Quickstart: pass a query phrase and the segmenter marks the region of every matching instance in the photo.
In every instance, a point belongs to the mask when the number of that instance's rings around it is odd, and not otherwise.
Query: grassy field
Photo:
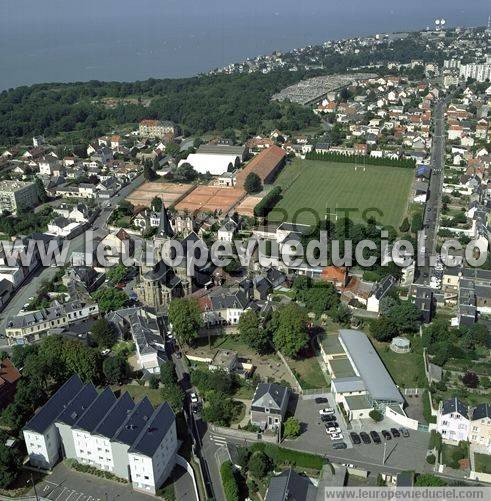
[[[420,339],[414,335],[411,339],[412,351],[406,354],[399,354],[390,350],[389,343],[381,343],[371,339],[381,359],[397,385],[403,388],[408,388],[421,387],[421,383],[424,379],[424,369],[422,355],[422,348]]]
[[[132,385],[114,385],[111,387],[113,391],[120,391],[122,395],[124,392],[128,392],[129,394],[134,400],[139,401],[147,396],[151,403],[155,406],[160,405],[163,401],[162,394],[161,396],[160,390],[138,385]]]
[[[482,454],[478,453],[475,453],[474,457],[475,463],[475,468],[477,472],[479,472],[491,474],[491,456],[489,455]]]
[[[350,217],[356,222],[363,221],[362,212],[368,209],[377,209],[382,212],[382,216],[373,211],[367,213],[368,217],[372,216],[384,224],[398,227],[405,213],[414,173],[413,169],[381,166],[366,166],[365,170],[360,165],[296,159],[285,167],[274,184],[282,187],[283,197],[267,219],[274,222],[285,220],[308,224],[316,223],[316,218],[324,219],[327,207],[330,213],[343,208],[355,208],[359,210]],[[306,208],[310,210],[300,211]],[[281,211],[286,211],[286,215]]]

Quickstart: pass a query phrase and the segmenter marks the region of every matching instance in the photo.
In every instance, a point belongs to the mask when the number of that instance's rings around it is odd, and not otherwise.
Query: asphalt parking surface
[[[91,475],[78,472],[70,469],[62,463],[54,467],[53,472],[36,485],[36,494],[52,501],[126,501],[134,500],[139,501],[148,501],[150,496],[133,490],[130,484],[108,480]],[[34,490],[30,490],[30,495],[34,495]]]

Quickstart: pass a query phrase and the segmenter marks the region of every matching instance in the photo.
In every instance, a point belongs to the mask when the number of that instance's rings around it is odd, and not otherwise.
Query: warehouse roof
[[[374,400],[395,402],[403,404],[404,400],[398,389],[367,336],[362,331],[347,329],[340,329],[340,339],[345,349],[347,354],[359,375],[363,379],[368,390]]]

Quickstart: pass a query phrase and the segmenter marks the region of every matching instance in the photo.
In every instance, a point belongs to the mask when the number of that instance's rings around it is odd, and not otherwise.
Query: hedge
[[[266,217],[269,213],[279,201],[281,198],[281,186],[276,186],[255,206],[254,211],[254,215],[257,217]]]
[[[431,398],[429,393],[426,389],[423,393],[422,397],[423,407],[423,415],[427,423],[435,423],[436,421],[436,417],[431,414],[430,398]]]
[[[74,470],[84,473],[90,474],[98,477],[123,483],[128,483],[128,480],[117,476],[107,471],[101,470],[89,465],[82,464],[73,459],[67,459],[65,462],[67,466]]]
[[[234,474],[233,467],[231,461],[226,461],[221,465],[220,470],[221,478],[226,500],[229,501],[239,501],[239,488]]]
[[[250,448],[251,452],[262,451],[277,465],[284,464],[297,465],[295,466],[311,469],[321,470],[324,464],[329,463],[321,456],[284,448],[268,443],[255,443]]]
[[[401,158],[403,159],[382,158],[360,155],[355,155],[333,152],[317,152],[315,150],[306,154],[306,159],[312,160],[328,161],[342,163],[354,163],[368,165],[386,166],[393,167],[412,168],[416,168],[416,161],[413,159]]]

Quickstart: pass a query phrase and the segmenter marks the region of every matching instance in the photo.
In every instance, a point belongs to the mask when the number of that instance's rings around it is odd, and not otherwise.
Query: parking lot
[[[37,495],[54,501],[111,501],[113,500],[124,501],[136,500],[141,501],[148,501],[149,496],[141,493],[135,492],[130,485],[107,480],[90,475],[76,472],[68,468],[61,462],[53,470],[52,474],[47,477],[36,485],[36,491]],[[31,490],[30,495],[34,495],[34,490]]]
[[[336,410],[336,416],[343,433],[343,440],[347,445],[347,449],[341,450],[334,449],[318,412],[323,407],[335,408],[331,397],[328,404],[316,404],[314,400],[300,399],[293,403],[293,411],[296,418],[300,420],[302,432],[301,436],[294,440],[284,440],[284,446],[294,449],[310,452],[326,456],[334,462],[342,462],[351,463],[375,471],[383,466],[386,469],[402,470],[409,469],[427,469],[431,471],[431,466],[426,464],[425,459],[429,437],[427,432],[409,430],[409,438],[401,437],[385,441],[380,433],[382,429],[389,430],[393,427],[399,429],[401,426],[386,417],[381,423],[375,423],[371,419],[354,421],[351,425],[353,429],[347,430],[346,426]],[[381,444],[375,444],[372,439],[370,444],[364,444],[354,445],[351,441],[349,432],[354,431],[358,433],[362,431],[368,433],[373,430],[380,434]]]

